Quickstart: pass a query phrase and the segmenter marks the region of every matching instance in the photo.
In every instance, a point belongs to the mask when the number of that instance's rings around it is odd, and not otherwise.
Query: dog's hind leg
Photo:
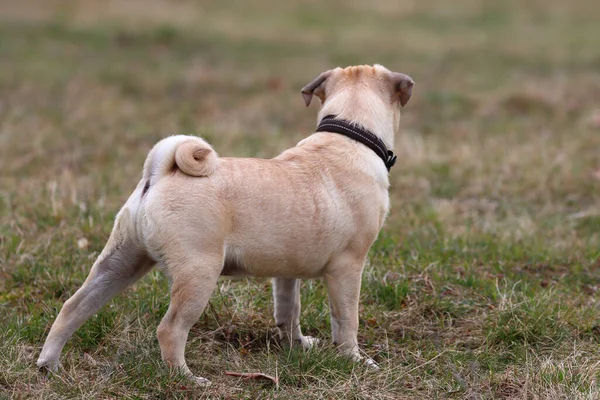
[[[60,354],[65,344],[75,331],[113,297],[147,273],[151,268],[153,263],[146,253],[133,237],[127,232],[129,221],[129,210],[126,211],[118,218],[110,238],[105,248],[94,264],[87,278],[80,289],[70,298],[66,301],[51,328],[37,362],[38,367],[55,371],[58,367]]]
[[[157,330],[157,335],[160,345],[162,358],[169,366],[190,377],[199,385],[207,385],[211,382],[204,378],[194,376],[186,364],[184,353],[189,331],[193,325],[197,321],[207,305],[211,295],[214,290],[223,267],[224,254],[213,254],[197,251],[182,251],[176,253],[177,259],[163,260],[172,280],[170,305]]]
[[[318,343],[318,339],[308,336],[303,336],[300,325],[300,313],[301,309],[300,294],[300,279],[277,278],[273,278],[274,316],[278,328],[280,339],[293,344],[299,344],[304,348],[309,348]]]

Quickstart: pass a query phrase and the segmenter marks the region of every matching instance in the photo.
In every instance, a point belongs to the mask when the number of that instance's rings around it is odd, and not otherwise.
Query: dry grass
[[[440,0],[404,1],[261,2],[257,3],[144,0],[110,1],[1,1],[0,6],[0,314],[0,398],[327,398],[594,399],[600,397],[599,311],[600,263],[600,62],[597,50],[600,8],[594,0],[464,1],[458,4]],[[304,108],[298,89],[320,72],[333,66],[377,62],[411,75],[419,84],[405,114],[396,146],[399,160],[391,175],[393,209],[385,229],[373,249],[363,281],[360,340],[364,350],[384,367],[376,373],[345,362],[327,345],[310,353],[289,349],[275,340],[268,280],[223,282],[191,335],[187,353],[192,369],[214,381],[210,389],[196,389],[163,368],[154,331],[168,304],[167,281],[155,271],[109,305],[79,330],[63,354],[64,371],[58,376],[42,377],[33,364],[58,307],[78,288],[111,229],[112,218],[138,180],[145,155],[154,142],[169,133],[197,133],[209,140],[222,155],[271,157],[313,132],[316,110]],[[303,284],[303,319],[306,332],[325,339],[330,335],[323,282],[311,281]],[[224,370],[263,372],[280,377],[279,386],[224,376]]]

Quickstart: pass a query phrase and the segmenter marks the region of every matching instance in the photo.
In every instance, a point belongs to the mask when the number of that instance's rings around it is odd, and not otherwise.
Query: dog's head
[[[351,66],[344,69],[339,67],[322,73],[316,78],[302,89],[302,94],[307,107],[310,105],[313,94],[320,98],[322,105],[337,91],[351,89],[355,91],[355,95],[359,96],[366,93],[360,93],[367,91],[373,92],[383,99],[387,98],[390,102],[404,106],[410,99],[414,82],[409,76],[401,73],[391,71],[380,65],[376,64],[373,66]]]
[[[308,108],[314,94],[320,99],[322,107],[319,115],[319,119],[327,115],[333,114],[343,119],[358,123],[380,135],[389,147],[393,145],[393,137],[398,128],[400,116],[400,107],[406,105],[412,94],[414,82],[408,75],[391,71],[378,64],[371,66],[367,65],[333,69],[322,73],[302,89],[302,95]]]

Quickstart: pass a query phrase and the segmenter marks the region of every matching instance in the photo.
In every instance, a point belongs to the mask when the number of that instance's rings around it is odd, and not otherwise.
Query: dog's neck
[[[318,114],[318,125],[325,116],[334,115],[338,118],[358,124],[381,139],[388,149],[392,150],[394,145],[394,138],[399,126],[400,114],[399,110],[392,105],[386,105],[380,99],[368,94],[358,95],[347,91],[337,93],[330,98],[326,100]]]
[[[392,151],[388,149],[379,137],[362,127],[350,122],[337,118],[333,115],[323,117],[317,128],[316,132],[331,132],[343,135],[359,142],[371,149],[374,153],[378,155],[385,164],[388,172],[395,163],[397,158]]]

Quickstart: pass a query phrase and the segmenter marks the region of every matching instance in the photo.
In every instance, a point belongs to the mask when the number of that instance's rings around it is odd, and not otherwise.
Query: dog
[[[171,281],[170,305],[157,330],[162,359],[201,385],[210,384],[207,379],[194,376],[186,364],[184,350],[189,330],[203,312],[220,276],[273,277],[274,315],[280,338],[309,349],[318,340],[302,334],[300,323],[300,279],[324,278],[330,303],[332,339],[343,355],[376,367],[375,361],[361,357],[357,341],[359,297],[362,273],[369,250],[382,227],[389,210],[389,169],[395,160],[391,151],[400,120],[400,109],[411,97],[414,81],[405,74],[393,72],[380,65],[334,68],[322,73],[301,90],[307,108],[315,95],[321,100],[317,131],[273,159],[219,157],[210,145],[199,137],[179,135],[166,138],[156,144],[147,157],[140,182],[117,215],[111,235],[82,286],[63,306],[51,328],[37,362],[39,368],[57,371],[61,351],[67,341],[78,328],[112,298],[142,277],[156,264]]]

